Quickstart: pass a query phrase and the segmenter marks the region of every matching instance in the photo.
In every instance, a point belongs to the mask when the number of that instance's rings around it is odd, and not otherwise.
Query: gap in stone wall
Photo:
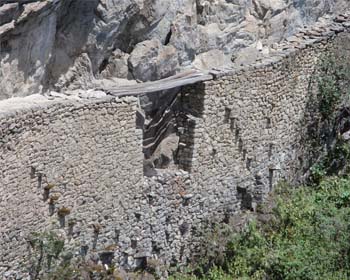
[[[139,98],[139,109],[137,113],[137,127],[143,130],[144,176],[152,176],[156,173],[156,169],[169,169],[190,171],[193,154],[194,134],[197,119],[202,117],[204,94],[204,84],[201,83],[182,88],[177,88],[165,91],[146,94]],[[227,121],[232,123],[231,116],[231,112],[227,111]]]
[[[174,89],[141,95],[139,101],[139,107],[137,126],[142,129],[143,133],[144,172],[144,176],[151,176],[155,174],[155,169],[177,169],[174,159],[179,145],[179,128],[178,117],[181,113],[181,105],[179,101],[179,93],[180,89],[176,88]]]
[[[179,116],[180,137],[179,142],[179,147],[176,156],[176,162],[178,167],[186,171],[191,172],[192,168],[193,155],[195,142],[195,131],[197,123],[203,116],[204,105],[205,91],[205,83],[197,83],[197,84],[186,87],[183,88],[180,95],[180,102],[182,111]],[[231,112],[226,111],[227,117],[229,119]],[[211,152],[213,157],[215,155],[215,148]]]

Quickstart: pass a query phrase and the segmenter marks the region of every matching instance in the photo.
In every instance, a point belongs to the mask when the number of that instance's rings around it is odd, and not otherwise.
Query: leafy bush
[[[323,119],[329,119],[335,111],[341,100],[341,97],[345,95],[345,94],[349,95],[350,71],[350,66],[345,54],[341,53],[329,53],[320,59],[319,68],[319,72],[317,76],[318,82],[318,94],[319,110]]]
[[[29,262],[30,266],[29,273],[32,279],[38,279],[40,275],[43,271],[50,271],[56,265],[59,260],[59,257],[63,250],[64,246],[64,240],[60,239],[55,233],[51,232],[46,232],[42,233],[33,233],[29,240],[30,250],[30,260]]]
[[[210,280],[243,279],[284,279],[288,280],[303,279],[307,280],[324,279],[333,280],[350,279],[350,179],[331,177],[322,180],[316,188],[306,187],[294,188],[284,185],[274,194],[277,203],[272,215],[268,222],[260,223],[256,221],[251,222],[243,232],[234,236],[227,248],[225,263],[219,267],[214,267],[204,275],[196,275],[192,274],[177,276],[173,279],[206,279]]]
[[[345,174],[350,174],[350,168],[349,164],[350,160],[350,148],[349,143],[341,139],[337,139],[336,143],[328,152],[325,156],[320,159],[317,163],[312,166],[310,170],[310,174],[309,183],[313,185],[318,185],[325,177],[330,176]]]

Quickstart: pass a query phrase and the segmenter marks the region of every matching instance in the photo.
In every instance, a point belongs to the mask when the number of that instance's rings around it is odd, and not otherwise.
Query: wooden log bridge
[[[204,72],[196,70],[190,70],[183,72],[167,78],[155,81],[141,83],[130,85],[117,85],[114,87],[101,87],[95,89],[103,91],[109,95],[118,97],[129,96],[135,96],[147,93],[157,92],[176,88],[200,82],[212,80],[214,78],[211,74]]]

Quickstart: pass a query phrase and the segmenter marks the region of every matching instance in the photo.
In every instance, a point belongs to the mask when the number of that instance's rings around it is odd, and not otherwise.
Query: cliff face
[[[173,74],[186,67],[210,68],[230,64],[243,48],[252,47],[266,53],[272,45],[306,25],[312,24],[322,16],[340,11],[350,5],[347,0],[70,0],[24,1],[0,0],[0,99],[16,96],[23,96],[48,90],[57,90],[95,87],[108,79],[124,83],[126,79],[143,81],[160,79]]]

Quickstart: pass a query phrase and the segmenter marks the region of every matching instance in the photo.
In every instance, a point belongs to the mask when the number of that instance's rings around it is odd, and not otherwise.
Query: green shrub
[[[243,232],[234,236],[227,248],[227,256],[225,264],[219,267],[214,267],[207,273],[203,275],[175,276],[175,279],[206,279],[210,280],[241,279],[283,279],[288,280],[303,279],[307,280],[324,279],[331,280],[350,279],[350,179],[331,177],[321,180],[317,187],[307,187],[293,188],[285,186],[275,193],[277,203],[269,222],[260,223],[256,221],[251,222]]]
[[[60,239],[55,233],[51,232],[45,232],[43,233],[33,233],[29,239],[28,242],[30,246],[29,272],[31,279],[39,279],[40,275],[45,272],[49,271],[56,266],[59,261],[60,257],[64,247],[64,240]]]
[[[350,71],[350,66],[347,58],[346,58],[344,53],[329,53],[321,58],[319,64],[319,71],[317,75],[318,89],[318,97],[319,111],[324,120],[330,119],[334,112],[336,112],[337,106],[341,103],[342,96],[349,95]]]

